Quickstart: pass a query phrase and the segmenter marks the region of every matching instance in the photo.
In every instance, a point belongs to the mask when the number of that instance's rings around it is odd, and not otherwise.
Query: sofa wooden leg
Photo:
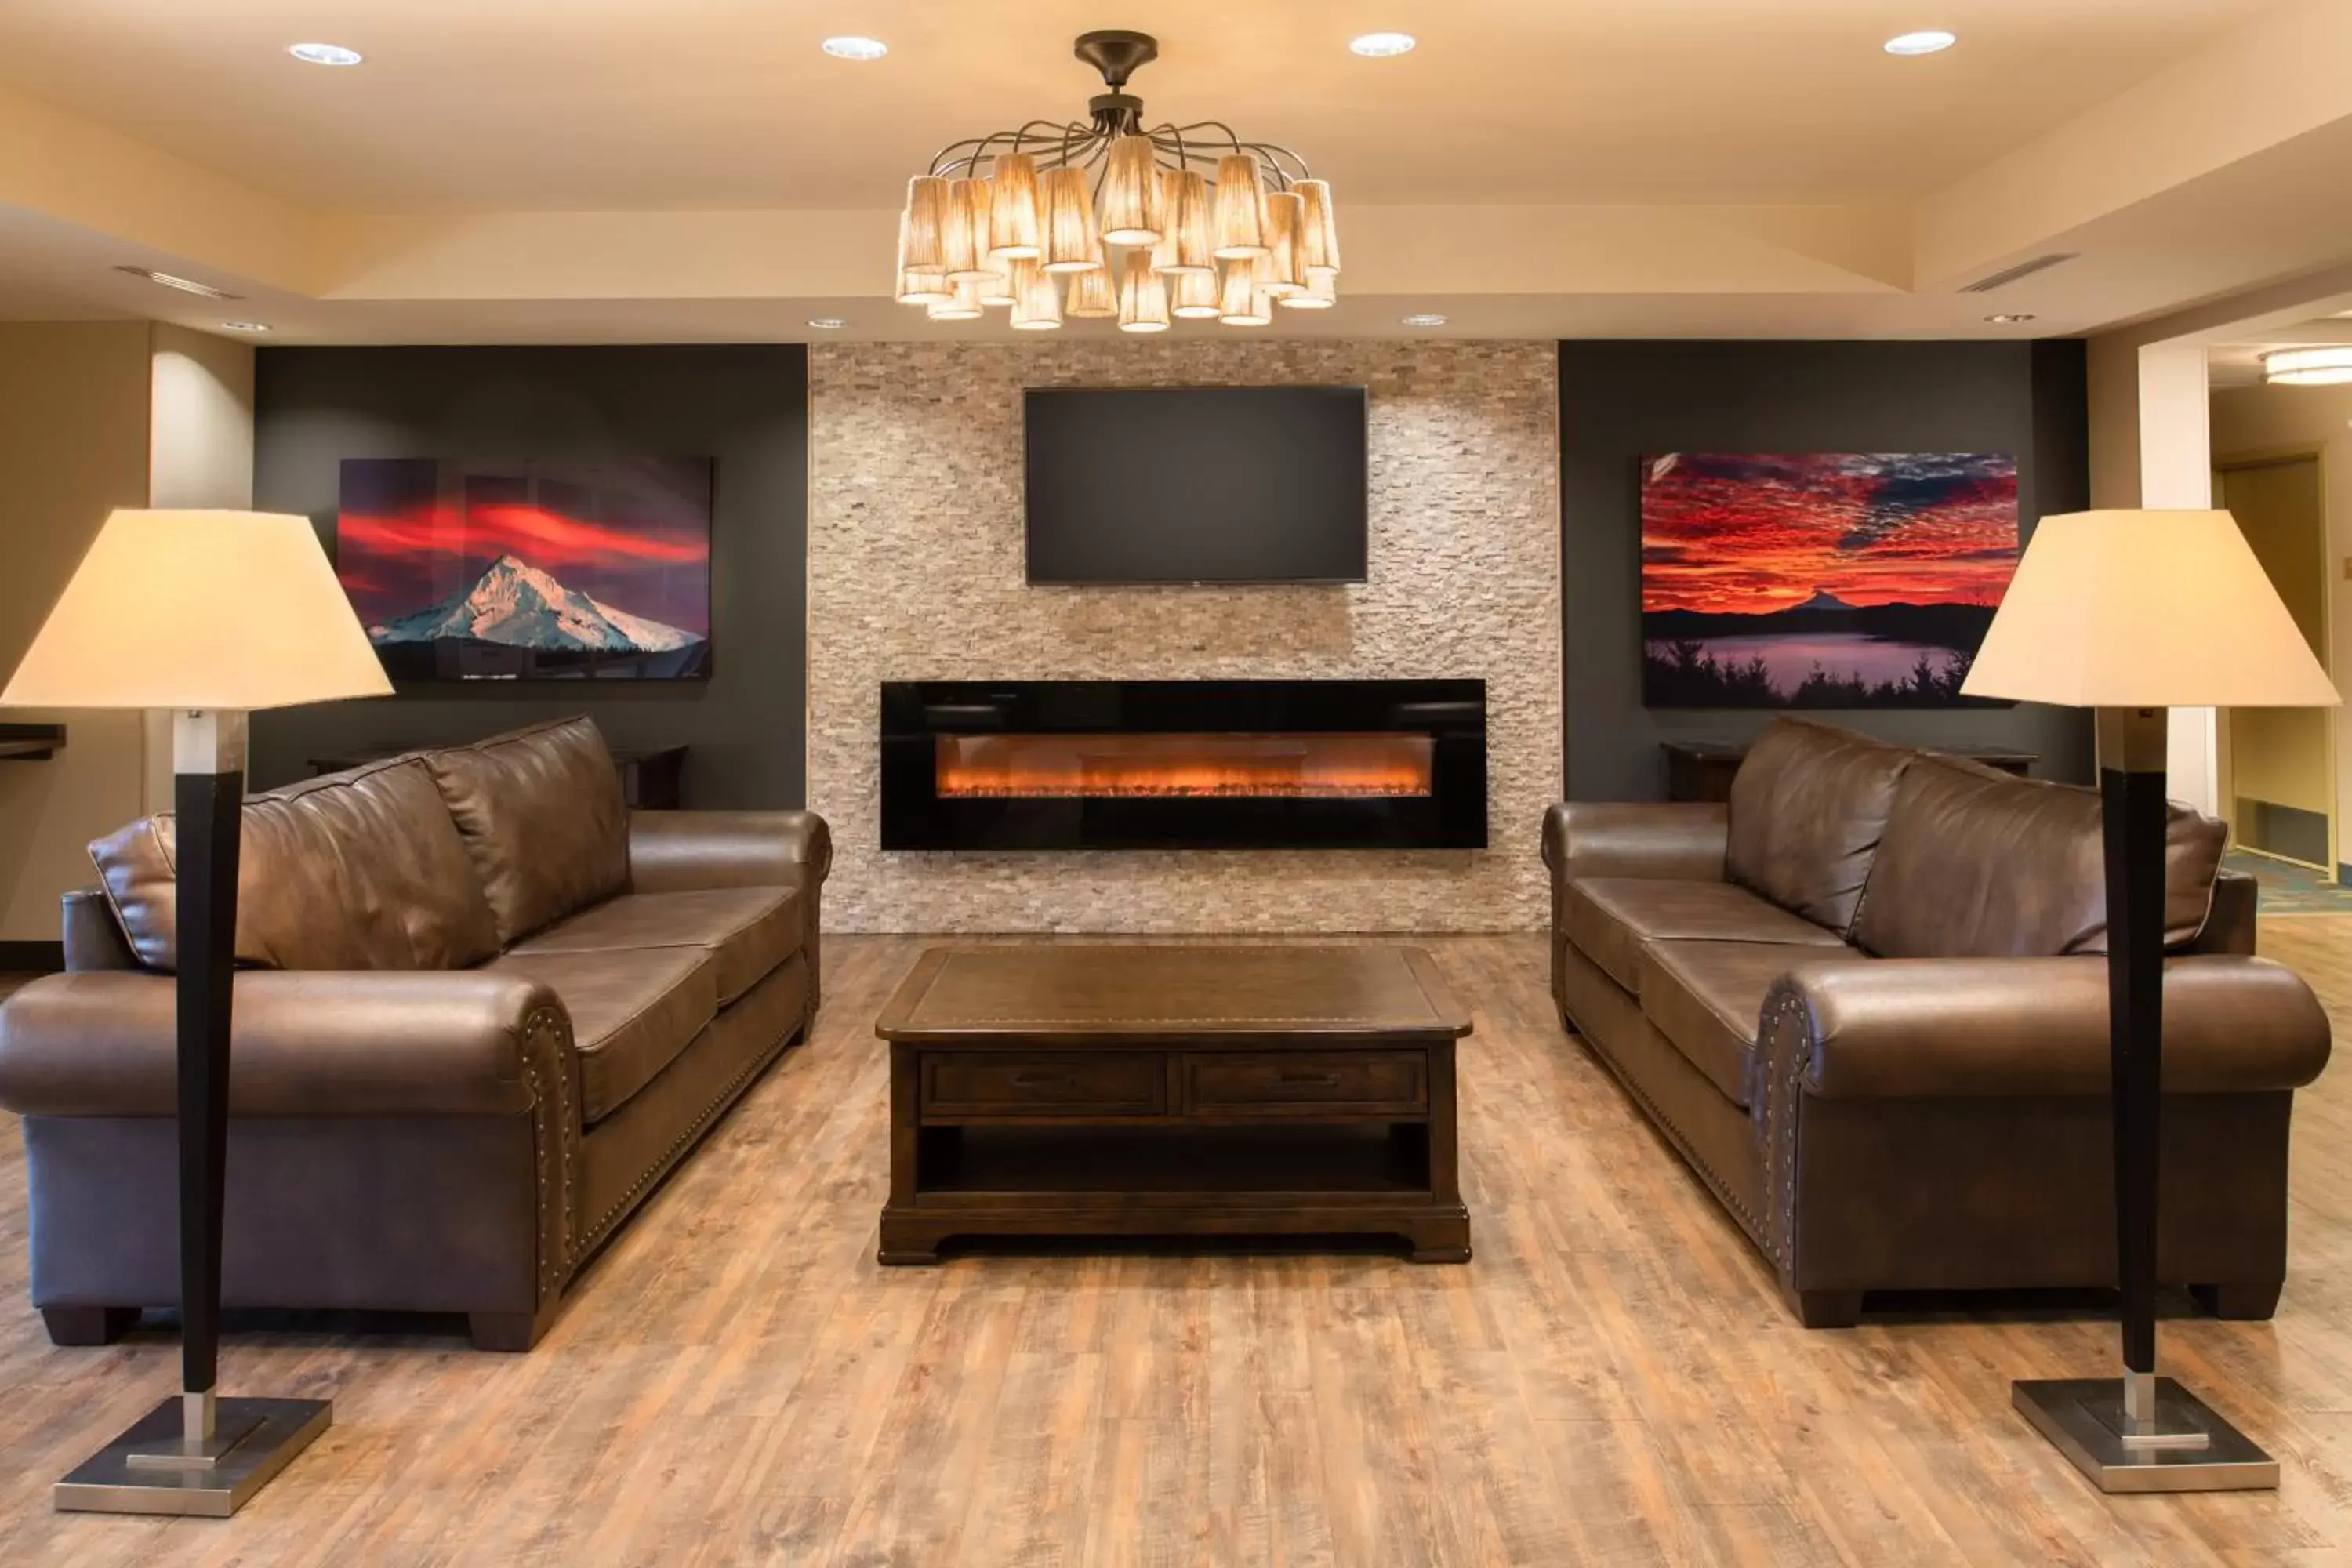
[[[100,1346],[115,1342],[139,1322],[142,1314],[138,1308],[76,1307],[42,1308],[42,1314],[49,1338],[55,1345],[76,1347]]]
[[[1856,1325],[1860,1319],[1864,1296],[1861,1290],[1784,1290],[1784,1294],[1802,1326],[1811,1329],[1851,1328]]]
[[[467,1315],[469,1337],[473,1348],[484,1352],[523,1352],[532,1350],[553,1319],[552,1309],[536,1314],[528,1312],[472,1312]]]
[[[2267,1321],[2273,1316],[2283,1288],[2283,1280],[2227,1282],[2191,1286],[2192,1296],[2208,1314],[2219,1319],[2233,1321]]]

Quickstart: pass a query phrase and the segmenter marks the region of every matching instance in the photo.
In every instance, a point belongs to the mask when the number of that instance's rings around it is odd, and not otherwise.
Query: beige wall
[[[110,509],[144,504],[147,493],[151,395],[150,324],[135,322],[0,323],[0,671],[13,669]],[[91,880],[85,843],[137,815],[142,807],[142,724],[136,713],[9,712],[14,721],[55,720],[69,726],[68,746],[47,763],[0,763],[0,941],[54,941],[58,934],[57,896]]]
[[[253,407],[254,354],[251,345],[159,322],[152,327],[149,505],[173,508],[248,509],[253,500],[254,430]],[[170,718],[160,711],[145,715],[144,799],[148,810],[169,809],[173,791]]]
[[[2352,583],[2345,579],[2342,563],[2352,556],[2352,387],[2253,387],[2220,390],[2211,395],[2211,445],[2215,462],[2252,455],[2315,449],[2321,454],[2329,538],[2330,670],[2340,689],[2352,689]],[[2336,725],[2338,824],[2352,824],[2352,723],[2340,716]]]
[[[1562,788],[1558,350],[1547,342],[1074,342],[1034,346],[935,343],[820,345],[810,352],[809,675],[808,804],[833,824],[837,861],[825,902],[828,924],[848,931],[1466,931],[1539,928],[1548,907],[1537,846],[1542,811]],[[1488,684],[1488,850],[1438,851],[887,854],[878,850],[878,687],[887,679],[1148,678],[1482,677]],[[1022,389],[1033,385],[1349,384],[1369,388],[1370,581],[1354,586],[1032,589],[1023,580]]]

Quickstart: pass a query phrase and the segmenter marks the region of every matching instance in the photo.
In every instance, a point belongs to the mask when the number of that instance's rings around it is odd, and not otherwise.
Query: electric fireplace
[[[1139,681],[885,682],[881,705],[881,846],[885,850],[1223,847],[1484,847],[1486,842],[1484,681],[1475,680],[1142,680]]]

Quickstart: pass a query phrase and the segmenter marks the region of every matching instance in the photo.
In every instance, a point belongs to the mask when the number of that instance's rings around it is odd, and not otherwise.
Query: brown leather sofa
[[[253,798],[244,813],[223,1292],[227,1306],[462,1311],[478,1347],[522,1351],[537,1342],[577,1272],[771,1060],[807,1027],[818,1005],[819,902],[830,857],[826,825],[809,813],[626,812],[604,742],[586,719],[538,726],[465,748],[415,753]],[[0,1104],[22,1116],[29,1165],[32,1298],[58,1343],[100,1343],[124,1331],[142,1308],[176,1302],[173,822],[165,816],[141,820],[91,847],[105,887],[66,900],[67,973],[30,984],[0,1010]]]
[[[1769,1260],[1801,1320],[1811,1327],[1854,1323],[1867,1290],[2095,1287],[2116,1279],[2101,819],[2095,791],[2022,779],[1801,721],[1777,720],[1750,751],[1726,805],[1566,803],[1549,812],[1542,842],[1553,885],[1552,983],[1565,1022],[1610,1068]],[[2319,1074],[2330,1051],[2328,1020],[2299,978],[2254,953],[2253,880],[2220,871],[2224,826],[2176,805],[2168,829],[2159,1274],[2226,1318],[2267,1318],[2285,1276],[2291,1092]]]

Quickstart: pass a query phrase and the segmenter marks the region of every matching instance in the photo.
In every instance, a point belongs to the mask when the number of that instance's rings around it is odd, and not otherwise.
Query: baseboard
[[[0,941],[0,972],[58,973],[64,969],[63,943],[58,941]]]

